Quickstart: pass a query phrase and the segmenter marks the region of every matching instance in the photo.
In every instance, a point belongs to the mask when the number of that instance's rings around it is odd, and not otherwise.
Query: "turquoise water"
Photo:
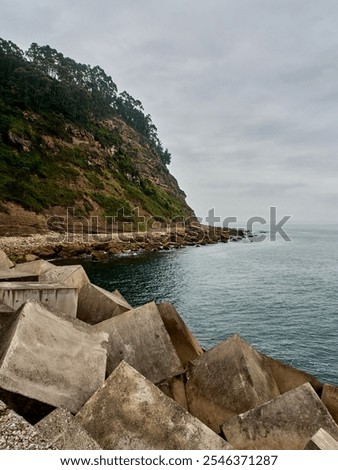
[[[134,307],[152,300],[157,302],[168,301],[173,303],[204,348],[209,348],[233,334],[238,333],[258,350],[315,375],[323,381],[338,384],[338,227],[298,227],[288,228],[291,243],[278,238],[276,242],[218,244],[199,248],[193,247],[158,253],[146,253],[135,256],[124,256],[101,262],[82,262],[92,282],[109,290],[118,289]]]

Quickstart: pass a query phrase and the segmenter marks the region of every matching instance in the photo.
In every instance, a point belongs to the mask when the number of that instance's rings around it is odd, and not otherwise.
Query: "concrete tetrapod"
[[[220,427],[227,418],[253,408],[260,404],[272,399],[279,395],[279,391],[269,366],[263,357],[251,346],[237,335],[229,338],[205,353],[189,365],[187,369],[187,377],[186,392],[189,411],[216,432],[220,433]]]
[[[338,427],[311,385],[306,383],[281,395],[275,399],[263,404],[252,410],[229,419],[223,424],[222,429],[227,440],[237,449],[256,449],[303,450],[314,434],[321,428],[327,431],[334,439],[338,439]]]
[[[97,324],[93,326],[93,331],[102,331],[109,334],[107,365],[107,370],[108,376],[123,359],[127,362],[153,383],[157,383],[183,372],[183,368],[161,318],[158,310],[154,302],[152,302],[131,310],[103,322]]]
[[[58,315],[49,311],[42,305],[35,301],[27,301],[18,312],[16,320],[1,338],[0,347],[0,386],[3,390],[47,404],[57,407],[61,406],[75,414],[80,408],[105,380],[106,362],[106,343],[109,337],[104,333],[94,333],[88,325],[64,315]],[[0,396],[5,402],[4,395],[0,389]]]
[[[122,361],[100,389],[90,398],[77,415],[80,422],[90,435],[98,442],[102,449],[139,450],[161,449],[165,450],[212,449],[229,449],[230,447],[224,440],[171,399],[165,395],[161,391],[126,362]]]

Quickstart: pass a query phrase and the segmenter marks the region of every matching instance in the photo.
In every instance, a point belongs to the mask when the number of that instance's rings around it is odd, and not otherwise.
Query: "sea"
[[[314,375],[321,381],[338,385],[338,225],[318,226],[290,226],[286,229],[291,241],[287,241],[278,235],[274,242],[268,232],[262,235],[266,240],[257,242],[258,235],[241,241],[196,247],[189,247],[160,252],[142,252],[135,254],[123,254],[104,261],[75,260],[71,262],[81,262],[92,282],[110,291],[118,289],[133,307],[152,301],[173,303],[184,320],[203,348],[207,350],[234,334],[238,334],[256,349],[281,361]]]

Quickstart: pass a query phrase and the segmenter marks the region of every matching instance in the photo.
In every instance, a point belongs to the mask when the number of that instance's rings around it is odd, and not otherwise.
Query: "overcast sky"
[[[1,0],[0,35],[26,49],[33,42],[50,45],[79,62],[102,66],[114,80],[120,91],[126,90],[143,103],[146,113],[151,114],[162,142],[172,153],[171,170],[188,196],[187,200],[198,216],[205,217],[212,207],[220,217],[235,216],[242,222],[252,215],[266,217],[270,206],[277,206],[278,216],[291,215],[293,223],[338,223],[338,25],[338,1],[332,0],[166,0]]]

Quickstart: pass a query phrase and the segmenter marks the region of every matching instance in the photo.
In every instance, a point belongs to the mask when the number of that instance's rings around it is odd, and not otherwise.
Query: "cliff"
[[[128,223],[129,231],[146,227],[155,220],[161,223],[167,223],[175,217],[194,217],[194,213],[185,200],[186,196],[166,166],[170,163],[170,154],[162,145],[149,115],[144,114],[142,104],[125,92],[118,94],[116,86],[100,67],[92,67],[77,63],[47,46],[41,47],[34,43],[26,53],[11,42],[0,39],[0,235],[24,235],[43,232],[52,229],[60,230],[60,222],[66,217],[71,218],[72,228],[77,220],[86,231],[101,232],[108,226]]]
[[[7,113],[2,112],[2,122],[7,121],[7,127],[2,131],[0,144],[1,148],[0,161],[5,170],[3,174],[0,214],[0,235],[21,235],[42,232],[53,227],[55,220],[48,225],[47,221],[51,216],[66,217],[68,207],[68,215],[85,218],[92,222],[98,216],[98,230],[104,230],[105,219],[129,222],[133,225],[144,217],[144,224],[151,216],[158,221],[170,220],[177,216],[186,218],[194,215],[192,209],[185,203],[185,195],[174,178],[149,143],[138,133],[119,118],[113,118],[103,122],[92,124],[91,128],[81,127],[61,116],[45,116],[32,111],[23,111],[7,109]],[[57,120],[57,126],[52,124]]]

